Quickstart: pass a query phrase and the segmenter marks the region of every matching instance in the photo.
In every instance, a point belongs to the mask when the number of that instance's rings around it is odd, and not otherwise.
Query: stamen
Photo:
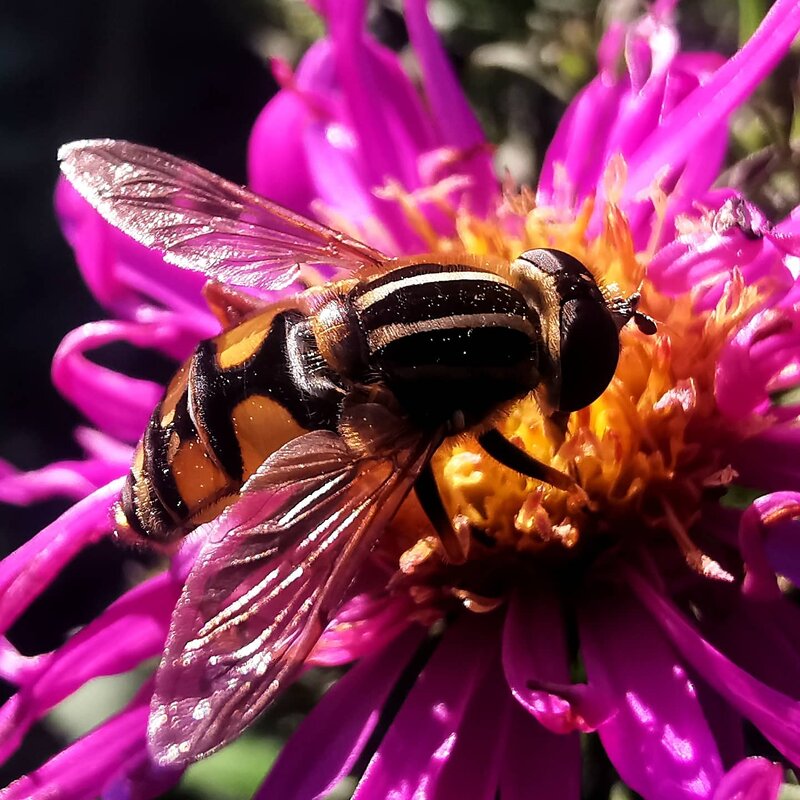
[[[421,211],[421,203],[448,203],[448,193],[459,185],[443,182],[431,193],[408,193],[398,184],[387,184],[380,196],[396,201],[409,222],[434,252],[468,253],[491,265],[495,259],[511,260],[530,248],[552,247],[569,253],[586,265],[615,302],[621,323],[633,321],[622,329],[620,358],[612,383],[592,405],[561,419],[541,404],[535,393],[520,401],[491,423],[501,442],[510,442],[537,465],[535,480],[514,461],[513,471],[497,464],[484,436],[449,437],[432,461],[447,518],[455,522],[443,543],[437,536],[397,534],[393,558],[400,558],[402,580],[463,591],[462,602],[476,609],[494,590],[482,591],[481,576],[494,576],[515,563],[512,553],[568,559],[573,552],[584,557],[614,543],[638,545],[669,532],[690,568],[706,577],[731,583],[735,577],[694,543],[689,534],[704,492],[714,491],[734,479],[719,442],[750,434],[720,419],[714,393],[717,358],[738,326],[751,315],[759,300],[759,289],[746,286],[740,272],[735,269],[715,308],[698,311],[689,296],[677,298],[661,294],[646,273],[648,253],[637,252],[628,219],[616,202],[624,196],[626,165],[620,157],[610,164],[604,180],[605,196],[587,198],[576,210],[574,201],[538,206],[533,192],[505,180],[503,200],[495,216],[474,217],[464,208],[446,208],[455,217],[457,237],[441,239]],[[661,224],[667,216],[660,185],[649,187]],[[556,171],[556,194],[566,197],[573,192],[566,176]],[[655,336],[653,322],[644,311],[659,321]],[[481,561],[493,560],[489,570]],[[592,224],[601,221],[599,234]]]
[[[536,205],[535,198],[535,194],[531,188],[527,186],[518,186],[511,175],[510,171],[506,168],[502,184],[502,189],[503,203],[500,209],[501,212],[505,211],[517,217],[524,218]]]
[[[572,523],[567,521],[557,524],[553,524],[548,511],[541,502],[544,495],[544,489],[538,489],[527,497],[515,519],[515,528],[520,532],[536,540],[543,545],[557,543],[568,549],[575,547],[580,539],[580,530]]]
[[[699,549],[692,541],[683,525],[682,525],[669,502],[662,498],[662,505],[668,524],[668,528],[684,555],[687,565],[704,577],[731,583],[735,580],[733,575],[727,571],[716,561]]]
[[[654,256],[658,249],[666,223],[668,202],[668,196],[661,187],[660,182],[655,182],[651,187],[647,196],[652,202],[654,210],[654,221],[652,229],[644,255],[645,258],[648,262]]]
[[[622,200],[626,181],[627,181],[627,165],[624,159],[621,155],[617,154],[610,158],[607,165],[602,178],[602,185],[604,194],[607,201],[610,206],[619,206]]]
[[[452,594],[459,599],[467,610],[477,613],[487,613],[493,611],[505,601],[505,597],[491,597],[482,595],[463,589],[453,589]]]
[[[472,526],[468,519],[462,514],[457,514],[449,527],[439,532],[440,544],[444,559],[450,564],[462,564],[466,562],[469,556],[472,542]]]
[[[417,571],[421,565],[428,561],[440,551],[439,542],[438,537],[428,536],[417,541],[411,548],[407,550],[400,556],[399,563],[400,570],[403,574],[410,575]]]
[[[384,187],[375,190],[375,194],[378,198],[396,202],[400,205],[411,227],[422,239],[430,250],[436,250],[440,239],[426,215],[422,212],[416,199],[396,181],[390,179]]]

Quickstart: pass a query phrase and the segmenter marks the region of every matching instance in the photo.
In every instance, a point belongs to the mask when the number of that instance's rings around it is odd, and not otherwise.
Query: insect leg
[[[209,280],[203,287],[202,293],[211,311],[225,330],[229,329],[240,323],[246,318],[263,309],[267,305],[265,301],[245,292],[216,280]]]
[[[527,476],[552,485],[565,491],[577,487],[574,479],[567,475],[534,458],[505,438],[497,429],[492,428],[478,435],[478,444],[492,457],[508,468]]]
[[[422,509],[427,516],[437,533],[447,556],[447,560],[452,563],[463,563],[466,559],[469,542],[469,531],[457,531],[444,508],[430,462],[423,469],[415,483],[415,493]]]

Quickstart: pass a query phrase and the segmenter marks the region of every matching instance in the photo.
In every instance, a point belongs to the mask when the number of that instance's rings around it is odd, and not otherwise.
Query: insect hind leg
[[[415,493],[420,505],[436,531],[448,562],[455,564],[463,564],[466,560],[470,543],[470,539],[473,532],[467,526],[459,527],[453,524],[444,507],[431,465],[428,462],[415,482]]]
[[[491,457],[510,469],[532,478],[549,484],[565,491],[573,490],[579,487],[575,480],[570,476],[534,458],[508,440],[496,428],[491,428],[478,435],[478,443]]]

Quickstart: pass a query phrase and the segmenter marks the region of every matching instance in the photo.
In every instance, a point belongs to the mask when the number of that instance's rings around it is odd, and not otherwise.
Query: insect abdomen
[[[428,263],[405,266],[365,283],[351,294],[351,301],[366,336],[370,369],[377,371],[411,415],[435,422],[448,418],[457,409],[464,412],[468,422],[477,421],[502,402],[529,392],[538,383],[538,324],[521,294],[500,276],[470,266]]]
[[[214,339],[202,342],[168,387],[164,398],[154,412],[135,457],[117,513],[118,528],[158,542],[169,542],[218,515],[223,508],[235,499],[242,484],[270,454],[287,442],[312,429],[335,428],[338,417],[338,390],[329,378],[307,326],[306,316],[297,309],[278,308],[262,313]]]

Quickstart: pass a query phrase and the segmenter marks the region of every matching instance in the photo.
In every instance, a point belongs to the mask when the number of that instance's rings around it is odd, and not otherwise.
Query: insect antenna
[[[614,298],[609,303],[609,308],[619,330],[620,330],[632,319],[641,332],[647,335],[654,335],[657,331],[656,321],[648,315],[638,310],[638,306],[641,301],[641,293],[637,291],[626,298]]]

